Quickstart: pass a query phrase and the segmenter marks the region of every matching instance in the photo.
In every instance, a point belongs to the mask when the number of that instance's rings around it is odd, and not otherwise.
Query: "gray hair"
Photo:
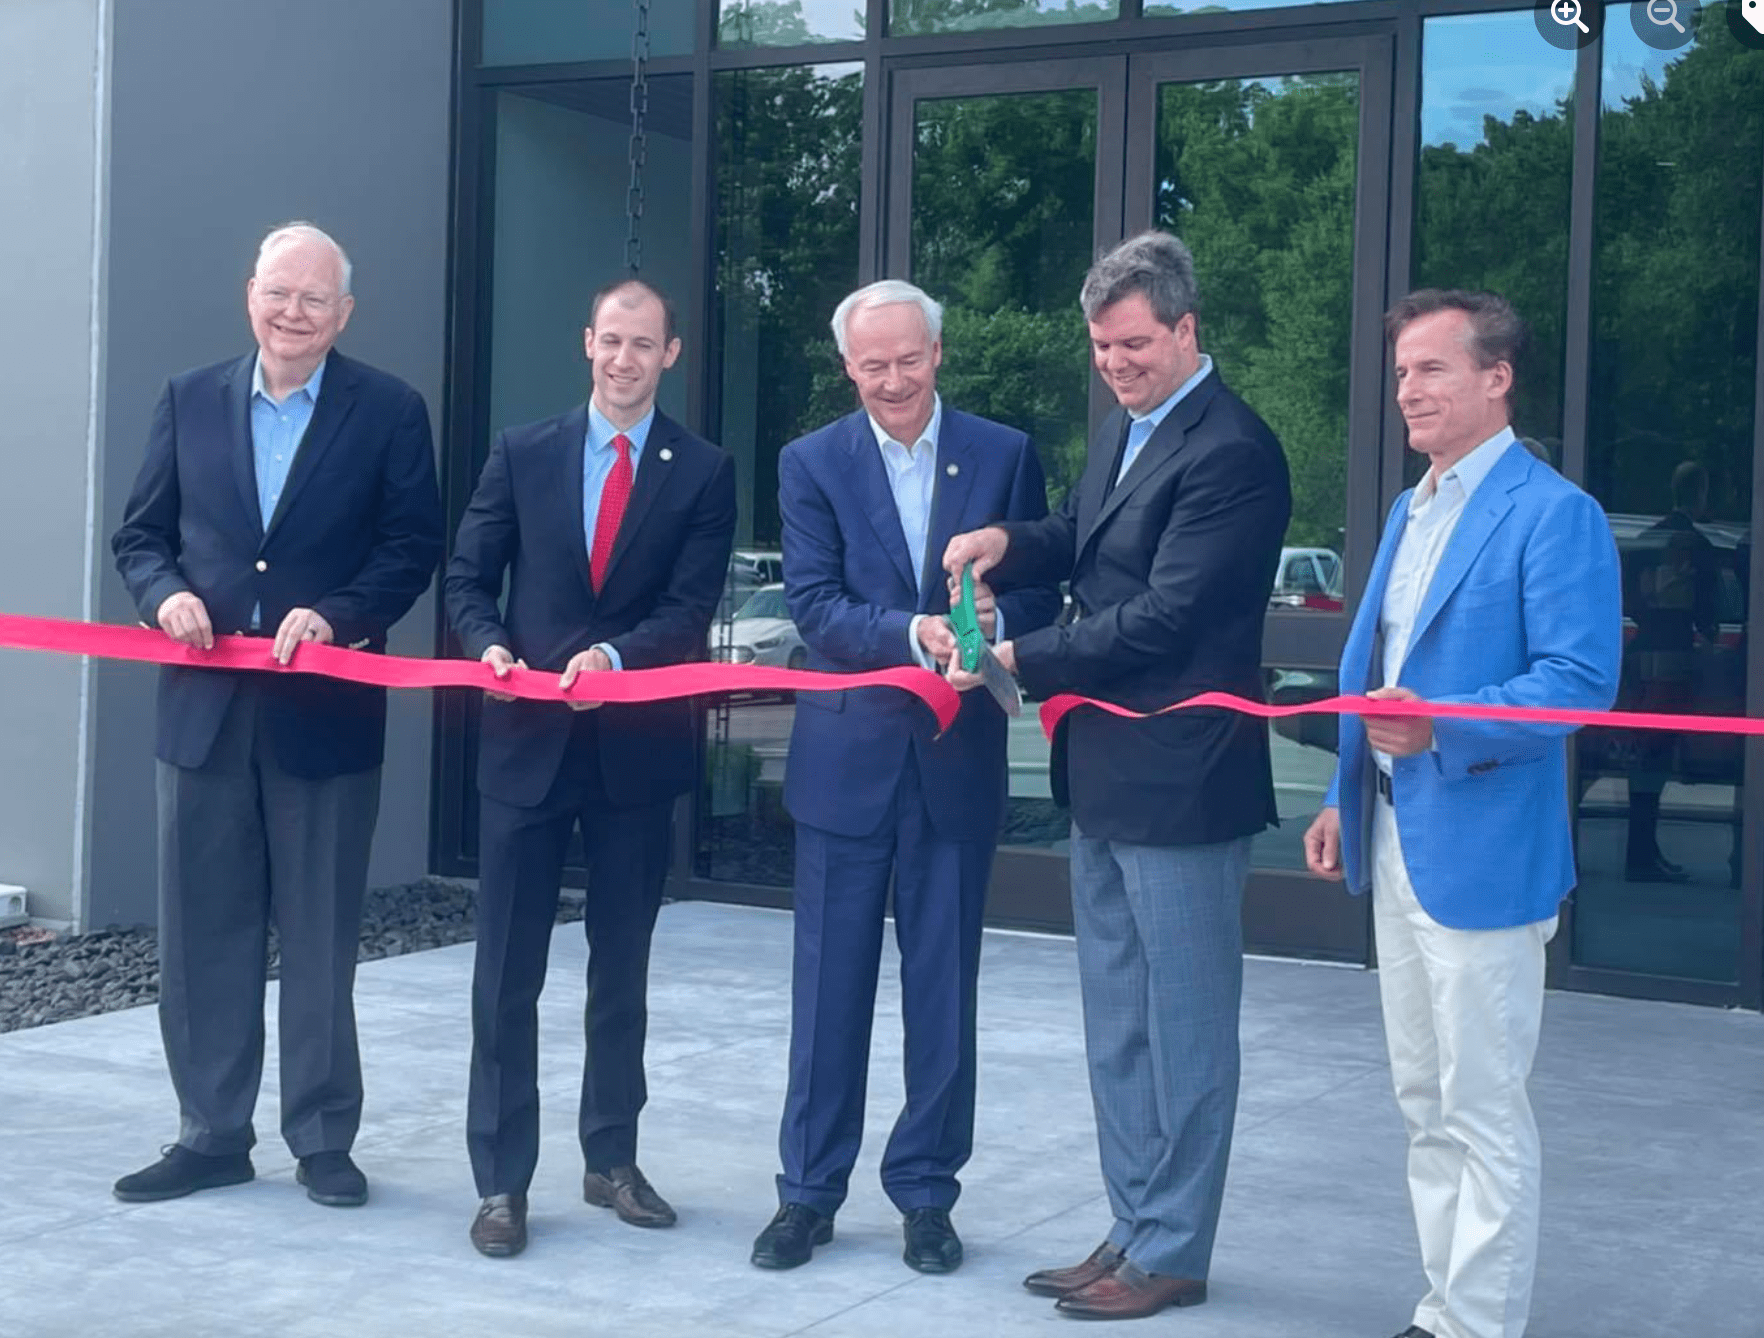
[[[1087,321],[1094,320],[1103,310],[1135,293],[1145,297],[1159,323],[1172,328],[1196,307],[1197,296],[1192,253],[1182,241],[1166,232],[1151,229],[1126,240],[1100,256],[1087,272],[1080,293],[1080,305]]]
[[[340,295],[351,294],[352,264],[346,252],[336,240],[312,223],[302,220],[294,220],[273,228],[263,239],[259,248],[256,266],[260,269],[272,252],[291,242],[309,240],[322,242],[333,250],[339,263],[341,276]]]
[[[850,318],[857,310],[908,303],[916,305],[923,316],[931,341],[936,343],[941,337],[943,307],[917,286],[900,279],[885,279],[868,285],[847,295],[837,306],[831,320],[831,326],[841,358],[848,356],[847,326]]]

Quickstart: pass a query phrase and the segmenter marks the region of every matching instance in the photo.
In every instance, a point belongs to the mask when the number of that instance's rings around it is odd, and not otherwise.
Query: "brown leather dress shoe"
[[[1034,1294],[1059,1298],[1087,1286],[1105,1277],[1115,1269],[1123,1258],[1122,1252],[1113,1244],[1105,1242],[1078,1265],[1040,1270],[1023,1279],[1023,1286]]]
[[[1100,1320],[1138,1319],[1150,1316],[1170,1306],[1190,1306],[1204,1303],[1207,1297],[1206,1281],[1173,1278],[1147,1273],[1125,1258],[1109,1275],[1061,1298],[1055,1305],[1059,1313],[1076,1318]]]
[[[527,1200],[525,1194],[501,1194],[483,1198],[470,1230],[471,1241],[481,1254],[492,1257],[508,1257],[519,1254],[527,1245]]]
[[[614,1168],[604,1173],[590,1170],[585,1173],[583,1185],[584,1200],[589,1204],[613,1209],[621,1220],[631,1225],[646,1228],[665,1228],[674,1226],[678,1218],[675,1211],[653,1188],[636,1165]]]

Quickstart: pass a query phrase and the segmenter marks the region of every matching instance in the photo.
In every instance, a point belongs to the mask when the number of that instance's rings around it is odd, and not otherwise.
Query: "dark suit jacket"
[[[249,416],[254,354],[174,377],[163,391],[154,417],[144,464],[112,543],[117,567],[145,623],[156,626],[158,606],[169,596],[188,589],[203,599],[216,634],[247,631],[257,603],[263,634],[271,636],[292,607],[312,607],[332,624],[337,645],[383,652],[387,633],[429,584],[442,548],[442,524],[428,414],[421,396],[403,381],[331,351],[317,403],[270,525],[261,524]],[[263,681],[266,723],[280,765],[296,776],[320,779],[372,769],[383,761],[386,690],[310,676],[283,676]],[[157,756],[182,768],[204,765],[240,676],[225,672],[167,666],[160,676]]]
[[[1120,485],[1112,486],[1124,439],[1126,414],[1117,408],[1092,442],[1086,471],[1059,511],[1040,522],[1006,525],[1012,538],[999,579],[1070,579],[1075,620],[1014,639],[1021,683],[1032,696],[1071,691],[1145,711],[1212,689],[1260,700],[1262,626],[1292,503],[1283,450],[1265,423],[1212,373],[1179,402],[1151,436]],[[1137,722],[1083,709],[1068,716],[1055,742],[1052,776],[1056,800],[1069,804],[1076,824],[1088,836],[1153,845],[1209,844],[1254,833],[1277,821],[1265,723],[1233,713],[1195,710]]]
[[[491,645],[503,645],[533,669],[561,672],[575,654],[603,642],[616,648],[626,671],[705,659],[709,627],[725,582],[737,518],[733,459],[657,411],[637,467],[634,483],[599,595],[593,592],[583,517],[583,466],[588,413],[584,404],[563,415],[500,433],[461,523],[444,579],[446,610],[467,655],[478,659]],[[692,788],[696,750],[690,701],[600,707],[595,734],[604,785],[615,806],[659,803]],[[572,712],[566,704],[484,700],[477,779],[482,793],[522,808],[542,803],[556,777],[571,735]],[[507,604],[499,608],[507,572]]]
[[[1004,520],[1033,520],[1047,515],[1044,477],[1031,442],[1022,432],[944,406],[923,581],[916,581],[897,508],[868,415],[860,410],[786,446],[779,463],[785,593],[813,669],[853,672],[914,664],[907,630],[915,613],[947,614],[950,599],[939,561],[950,536]],[[786,805],[795,819],[838,835],[860,837],[876,832],[888,814],[908,749],[916,754],[928,809],[940,836],[955,840],[996,839],[1006,796],[1006,716],[983,689],[966,694],[956,722],[941,739],[924,705],[891,688],[799,693],[785,786]],[[1046,626],[1058,613],[1061,598],[1053,582],[996,590],[1008,637]]]

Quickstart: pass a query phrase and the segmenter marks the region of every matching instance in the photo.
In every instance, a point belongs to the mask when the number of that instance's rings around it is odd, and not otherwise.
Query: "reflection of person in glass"
[[[1429,1289],[1401,1338],[1519,1338],[1526,1326],[1536,1257],[1542,1152],[1526,1086],[1541,1027],[1546,945],[1555,930],[1558,904],[1575,882],[1564,728],[1402,715],[1343,720],[1336,779],[1304,842],[1310,871],[1372,895],[1381,999],[1396,1095],[1407,1129],[1409,1190]],[[1430,458],[1430,470],[1393,507],[1341,659],[1340,691],[1385,699],[1604,710],[1616,697],[1621,657],[1620,572],[1612,531],[1599,504],[1521,447],[1510,426],[1510,391],[1524,329],[1509,304],[1494,294],[1426,290],[1402,299],[1389,314],[1398,402],[1412,449]]]
[[[861,1146],[878,966],[890,894],[901,968],[906,1100],[881,1159],[882,1186],[903,1217],[904,1262],[921,1273],[949,1273],[962,1263],[962,1244],[949,1217],[972,1146],[976,1079],[976,1005],[984,900],[1006,803],[1007,717],[986,693],[965,699],[954,725],[940,736],[922,706],[890,688],[800,693],[793,724],[783,800],[795,821],[794,942],[789,1080],[780,1130],[779,1209],[752,1246],[751,1262],[771,1270],[801,1266],[830,1236]],[[942,307],[912,284],[886,279],[847,296],[831,323],[862,408],[786,446],[778,462],[784,584],[790,612],[816,671],[854,672],[947,662],[956,646],[939,558],[954,533],[1002,520],[1031,521],[1047,514],[1045,483],[1034,447],[1022,431],[961,412],[938,397]],[[1058,615],[1060,592],[1051,583],[975,592],[982,629],[990,636],[1033,631]]]
[[[1024,1285],[1076,1318],[1125,1319],[1204,1301],[1238,1101],[1243,894],[1253,836],[1277,820],[1266,726],[1246,715],[1193,709],[1138,721],[1082,709],[1066,717],[1055,739],[1050,771],[1055,797],[1071,808],[1071,883],[1086,1040],[1102,1167],[1113,1219],[1105,1241],[1079,1264],[1032,1273]],[[943,560],[952,573],[970,559],[1013,579],[1069,579],[1076,619],[1000,646],[1030,696],[1077,692],[1148,711],[1211,689],[1260,698],[1263,622],[1292,505],[1286,459],[1270,428],[1225,385],[1198,343],[1192,257],[1177,238],[1153,231],[1128,240],[1096,262],[1080,291],[1096,366],[1120,403],[1092,440],[1086,470],[1057,514],[957,537]]]
[[[1699,463],[1685,461],[1672,473],[1672,509],[1636,538],[1623,560],[1623,607],[1635,630],[1625,649],[1620,705],[1625,709],[1680,714],[1695,710],[1697,650],[1714,644],[1719,627],[1720,559],[1714,544],[1696,526],[1706,514],[1709,490],[1708,472]],[[1673,771],[1679,736],[1665,731],[1636,731],[1628,780],[1629,799],[1625,870],[1630,881],[1683,882],[1689,878],[1683,867],[1664,857],[1656,840],[1662,792]]]

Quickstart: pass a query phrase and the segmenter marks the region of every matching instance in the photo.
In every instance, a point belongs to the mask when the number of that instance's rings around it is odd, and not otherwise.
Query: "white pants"
[[[1375,928],[1383,1013],[1396,1097],[1407,1127],[1409,1188],[1429,1290],[1411,1322],[1441,1338],[1520,1338],[1527,1324],[1537,1247],[1541,1170],[1540,1139],[1526,1089],[1541,1024],[1546,945],[1555,932],[1556,919],[1497,930],[1453,930],[1434,921],[1417,901],[1406,870],[1393,809],[1376,797],[1372,837]]]

